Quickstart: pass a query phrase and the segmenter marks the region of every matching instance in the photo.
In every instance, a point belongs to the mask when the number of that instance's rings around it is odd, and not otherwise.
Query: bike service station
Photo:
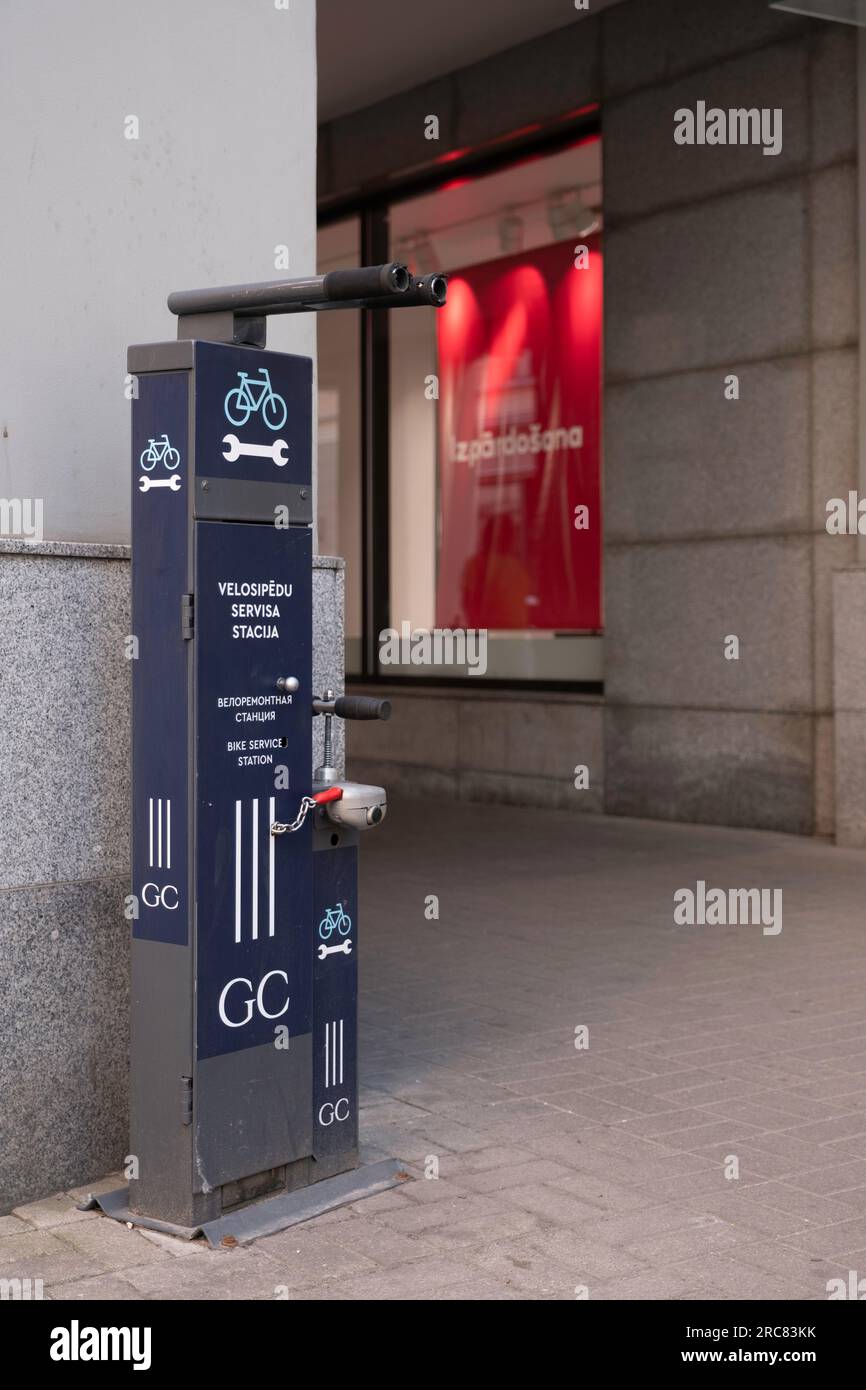
[[[128,370],[137,381],[132,418],[133,521],[133,731],[131,1041],[131,1132],[127,1187],[90,1200],[111,1217],[189,1237],[203,1232],[212,1245],[273,1231],[400,1181],[393,1159],[358,1168],[357,975],[357,851],[360,834],[386,815],[385,790],[339,779],[331,761],[331,720],[388,718],[389,702],[312,689],[312,361],[265,350],[267,315],[344,308],[440,307],[446,297],[444,276],[413,279],[404,265],[394,263],[314,277],[172,294],[167,305],[178,317],[178,340],[129,348]],[[323,765],[312,770],[312,722],[325,721]]]

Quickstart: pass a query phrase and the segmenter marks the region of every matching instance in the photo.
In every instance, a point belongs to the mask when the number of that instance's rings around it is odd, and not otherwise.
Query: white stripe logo
[[[148,864],[150,868],[171,868],[171,799],[148,798]]]
[[[343,1085],[343,1019],[325,1024],[325,1089],[335,1085]]]
[[[249,891],[251,940],[259,940],[259,887],[260,803],[259,798],[252,798],[250,805],[250,829],[251,867]],[[244,830],[244,802],[236,799],[234,844],[235,849],[234,937],[236,944],[242,941],[244,922],[244,890],[242,865]],[[264,832],[267,836],[268,850],[267,890],[268,896],[268,937],[275,937],[275,839],[270,833],[270,826],[276,818],[275,807],[275,798],[271,796],[268,800],[268,815]]]

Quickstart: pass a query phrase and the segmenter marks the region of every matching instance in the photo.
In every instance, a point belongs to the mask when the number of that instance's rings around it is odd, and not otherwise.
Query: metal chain
[[[310,810],[315,809],[318,803],[311,796],[303,796],[297,816],[294,821],[289,823],[272,822],[271,827],[271,834],[275,836],[287,833],[293,833],[300,830]]]

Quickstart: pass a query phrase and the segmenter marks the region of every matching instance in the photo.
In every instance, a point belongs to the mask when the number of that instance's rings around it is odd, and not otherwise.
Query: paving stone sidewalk
[[[362,1132],[366,1159],[397,1155],[412,1177],[401,1187],[235,1250],[216,1252],[75,1210],[75,1192],[47,1198],[0,1219],[0,1277],[39,1278],[53,1299],[574,1300],[585,1289],[591,1299],[824,1299],[830,1279],[866,1276],[866,855],[795,837],[508,808],[404,802],[364,844],[361,922]],[[757,926],[677,926],[673,893],[698,881],[724,888],[780,888],[784,927],[773,937]],[[439,920],[425,918],[425,899],[439,898]],[[83,1190],[117,1187],[117,1175]]]

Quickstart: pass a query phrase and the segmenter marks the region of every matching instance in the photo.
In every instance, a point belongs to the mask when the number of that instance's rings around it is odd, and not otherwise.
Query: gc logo
[[[262,1017],[268,1019],[275,1019],[286,1013],[289,1007],[289,994],[286,995],[284,1004],[275,1012],[268,1012],[264,1005],[264,996],[267,983],[271,978],[280,977],[287,985],[289,976],[282,970],[272,970],[263,976],[254,997],[250,996],[242,1001],[245,1011],[245,1016],[238,1020],[231,1020],[226,1013],[226,1006],[230,990],[239,983],[244,985],[251,991],[253,987],[250,979],[243,977],[237,977],[229,981],[221,992],[219,1000],[219,1015],[225,1026],[234,1028],[243,1026],[249,1023],[253,1015],[254,1005]]]
[[[341,1122],[349,1119],[349,1103],[348,1098],[342,1098],[335,1103],[326,1102],[321,1106],[318,1115],[319,1123],[326,1128],[336,1121]],[[341,1114],[341,1106],[343,1109]]]
[[[143,885],[141,896],[145,905],[150,908],[162,907],[167,910],[176,910],[178,906],[178,891],[174,885],[168,884],[161,888],[154,883],[150,882]],[[173,901],[169,901],[169,895],[173,895]]]

